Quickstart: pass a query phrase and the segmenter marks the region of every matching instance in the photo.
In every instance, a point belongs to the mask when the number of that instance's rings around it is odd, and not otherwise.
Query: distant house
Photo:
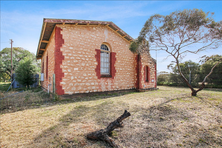
[[[129,46],[133,38],[127,34],[112,22],[102,21],[75,20],[67,19],[44,19],[40,38],[36,55],[37,59],[41,59],[42,69],[42,73],[44,73],[44,81],[40,82],[43,88],[48,89],[48,85],[53,84],[53,74],[55,74],[55,87],[57,95],[95,92],[99,92],[119,90],[138,89],[151,89],[156,88],[156,65],[155,60],[152,59],[149,54],[144,55],[140,58],[129,50]],[[49,87],[51,92],[53,87]]]

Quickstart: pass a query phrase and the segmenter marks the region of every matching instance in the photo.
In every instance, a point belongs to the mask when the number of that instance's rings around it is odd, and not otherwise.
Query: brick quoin
[[[62,32],[62,29],[56,26],[55,31],[55,79],[56,89],[56,93],[59,95],[63,95],[64,93],[64,89],[63,91],[61,84],[60,86],[60,82],[62,82],[62,78],[64,77],[64,73],[62,72],[62,68],[60,68],[60,64],[61,66],[63,59],[64,61],[64,57],[60,48],[61,48],[64,43],[64,41],[62,37],[61,30]]]
[[[96,53],[95,57],[96,59],[97,65],[95,70],[97,78],[100,79],[101,76],[100,71],[100,49],[95,49]]]
[[[142,83],[142,62],[140,57],[139,64],[140,69],[139,74],[139,81],[140,81],[139,85],[139,89],[142,89],[143,88]]]
[[[46,59],[46,80],[48,80],[48,54],[47,52]]]
[[[135,69],[137,73],[135,84],[136,85],[136,89],[142,89],[142,82],[141,84],[142,80],[142,71],[143,73],[142,68],[141,56],[140,55],[136,55],[135,60],[137,62],[136,67],[136,69]]]
[[[136,55],[135,59],[136,63],[136,66],[135,70],[137,74],[136,76],[136,80],[135,83],[136,89],[139,89],[139,55]]]
[[[146,67],[145,65],[143,69],[144,73],[144,82],[147,83],[146,80]],[[148,81],[149,83],[149,80]]]
[[[155,66],[155,89],[157,86],[157,81],[156,83],[157,79],[157,77],[156,73],[157,75],[156,70],[156,63]]]
[[[110,73],[112,77],[112,79],[114,79],[116,71],[115,67],[116,57],[115,58],[116,54],[115,52],[111,52],[110,55]]]

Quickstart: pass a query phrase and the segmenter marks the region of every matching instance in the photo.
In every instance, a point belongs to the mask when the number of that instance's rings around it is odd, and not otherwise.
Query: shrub
[[[16,70],[16,78],[15,76],[16,81],[20,82],[18,83],[28,88],[29,90],[29,86],[35,83],[34,77],[34,73],[35,74],[37,70],[36,71],[36,66],[34,65],[33,64],[31,59],[27,58],[23,59],[25,60],[20,61],[18,66]]]

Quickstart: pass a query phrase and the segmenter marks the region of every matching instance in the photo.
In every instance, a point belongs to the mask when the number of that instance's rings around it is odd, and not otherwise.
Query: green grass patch
[[[5,90],[6,92],[9,87],[11,83],[12,82],[0,82],[0,91],[3,91],[4,92]]]
[[[215,101],[222,102],[222,98],[210,98],[207,100]]]

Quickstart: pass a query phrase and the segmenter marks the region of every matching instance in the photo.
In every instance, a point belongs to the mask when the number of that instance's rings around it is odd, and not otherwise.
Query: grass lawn
[[[178,147],[222,147],[222,90],[207,89],[199,92],[197,97],[191,97],[189,88],[169,87],[160,86],[158,91],[140,92],[127,93],[123,94],[97,95],[87,97],[77,98],[65,101],[59,101],[55,103],[49,103],[42,105],[15,112],[8,109],[0,114],[0,128],[1,138],[0,147],[30,147],[37,148],[60,147],[88,147],[86,148],[110,147],[107,143],[99,141],[90,141],[85,138],[87,133],[106,127],[111,122],[121,115],[126,108],[132,115],[123,121],[125,126],[122,128],[114,130],[112,138],[120,147],[133,148],[160,147],[167,147],[171,148]]]
[[[7,90],[9,87],[11,83],[12,82],[0,82],[0,91],[7,91]]]

